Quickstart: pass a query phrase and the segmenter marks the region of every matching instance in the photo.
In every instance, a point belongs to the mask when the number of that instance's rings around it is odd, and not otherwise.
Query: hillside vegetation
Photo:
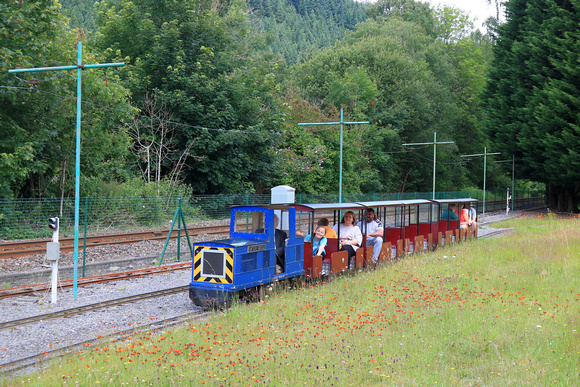
[[[436,191],[449,191],[474,188],[503,188],[511,186],[512,172],[516,172],[516,188],[549,187],[551,208],[569,211],[578,210],[578,135],[573,112],[577,91],[570,82],[574,52],[567,34],[575,34],[575,5],[560,5],[548,0],[536,0],[525,10],[517,0],[507,2],[507,22],[500,26],[489,20],[487,32],[481,32],[463,12],[449,7],[431,8],[427,3],[411,0],[381,0],[369,5],[346,0],[183,0],[104,0],[99,2],[62,0],[63,8],[56,2],[11,0],[0,5],[3,69],[75,64],[76,41],[84,40],[85,63],[125,61],[124,68],[85,70],[83,90],[82,196],[95,196],[112,191],[138,196],[150,183],[162,195],[182,186],[193,194],[238,193],[263,193],[273,186],[286,183],[305,193],[337,193],[341,166],[345,192],[385,192],[428,191],[432,190],[433,140],[453,142],[437,147]],[[0,145],[0,196],[4,198],[72,196],[74,181],[75,74],[54,72],[15,75],[0,73],[0,129],[7,140]],[[342,108],[344,121],[367,121],[371,124],[346,126],[341,136],[338,126],[301,126],[297,123],[339,121]],[[517,25],[522,11],[533,27],[519,32]],[[481,155],[484,150],[503,152],[498,157],[460,157],[469,154]],[[535,58],[557,58],[548,63],[525,60],[527,54]],[[549,157],[541,163],[540,149],[549,149]],[[498,163],[515,157],[515,166]],[[540,104],[549,95],[556,104]],[[514,49],[532,45],[536,51]],[[534,12],[545,6],[549,13]]]

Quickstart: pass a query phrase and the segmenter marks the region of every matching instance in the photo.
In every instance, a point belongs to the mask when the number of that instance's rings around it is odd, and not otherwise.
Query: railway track
[[[506,233],[511,231],[511,229],[509,230],[498,230],[489,232],[483,235],[477,237],[477,239],[485,239],[492,238],[492,237],[504,235]]]
[[[126,244],[135,243],[148,240],[166,240],[170,230],[162,230],[160,231],[154,231],[127,233],[106,235],[99,235],[87,236],[86,241],[86,246],[88,248],[99,246],[117,244]],[[51,239],[43,239],[41,240],[33,240],[4,242],[0,243],[0,259],[8,259],[22,257],[37,254],[46,254],[46,243],[51,241]],[[217,226],[195,227],[187,231],[190,237],[207,234],[229,234],[229,225],[223,226]],[[72,252],[74,248],[74,238],[60,238],[60,252]],[[171,239],[177,239],[177,230],[171,231]],[[85,242],[83,239],[78,242],[82,246]],[[182,237],[185,235],[182,229]]]
[[[177,287],[151,292],[126,297],[87,305],[63,310],[55,312],[44,314],[6,322],[0,324],[0,330],[9,329],[14,327],[37,322],[69,317],[75,315],[124,304],[137,301],[169,295],[186,291],[189,289],[189,285],[185,285]]]
[[[191,262],[184,262],[182,263],[172,264],[161,266],[117,273],[112,273],[96,276],[82,278],[78,280],[77,286],[83,286],[103,283],[108,282],[142,277],[155,274],[167,273],[172,271],[183,270],[191,270]],[[25,296],[30,294],[49,291],[51,288],[51,283],[42,283],[28,286],[23,286],[4,289],[0,290],[0,299],[11,297]],[[73,288],[73,280],[65,280],[58,283],[58,289]]]

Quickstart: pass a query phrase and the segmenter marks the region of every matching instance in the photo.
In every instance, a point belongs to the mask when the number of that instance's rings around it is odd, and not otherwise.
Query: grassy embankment
[[[80,353],[64,358],[43,373],[1,383],[47,385],[70,384],[217,385],[354,385],[580,385],[580,275],[580,218],[560,220],[553,217],[518,219],[504,223],[502,227],[515,227],[515,232],[503,238],[473,241],[406,258],[393,264],[382,265],[378,270],[340,277],[322,286],[302,286],[280,293],[275,290],[261,303],[239,306],[206,321],[168,332],[143,332],[129,337],[123,342],[93,344]]]

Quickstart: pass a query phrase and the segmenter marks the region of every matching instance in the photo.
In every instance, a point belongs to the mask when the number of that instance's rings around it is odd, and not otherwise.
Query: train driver
[[[275,274],[282,274],[285,270],[285,242],[287,238],[286,232],[278,229],[279,219],[275,213],[274,217],[275,237],[275,244],[276,248],[275,252],[276,264],[276,270]]]

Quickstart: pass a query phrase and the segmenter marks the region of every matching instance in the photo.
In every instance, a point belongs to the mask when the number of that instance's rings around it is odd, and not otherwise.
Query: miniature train
[[[351,210],[359,219],[363,219],[368,209],[373,208],[376,217],[383,225],[383,242],[378,258],[379,262],[477,236],[477,228],[472,226],[465,228],[460,227],[460,213],[455,209],[477,203],[477,199],[466,198],[462,199],[381,201],[352,203],[293,204],[280,204],[257,206],[241,206],[231,207],[230,239],[196,243],[192,245],[192,279],[189,289],[189,296],[196,305],[204,307],[214,307],[231,303],[245,291],[277,281],[295,277],[318,278],[373,264],[373,246],[366,246],[367,230],[362,226],[362,246],[356,250],[356,256],[349,260],[348,251],[339,251],[340,243],[337,238],[328,238],[325,257],[312,255],[313,242],[304,242],[304,236],[314,232],[318,219],[325,217],[333,224],[340,224],[340,214]],[[283,230],[284,234],[283,246],[284,264],[281,273],[276,267],[276,235]]]

